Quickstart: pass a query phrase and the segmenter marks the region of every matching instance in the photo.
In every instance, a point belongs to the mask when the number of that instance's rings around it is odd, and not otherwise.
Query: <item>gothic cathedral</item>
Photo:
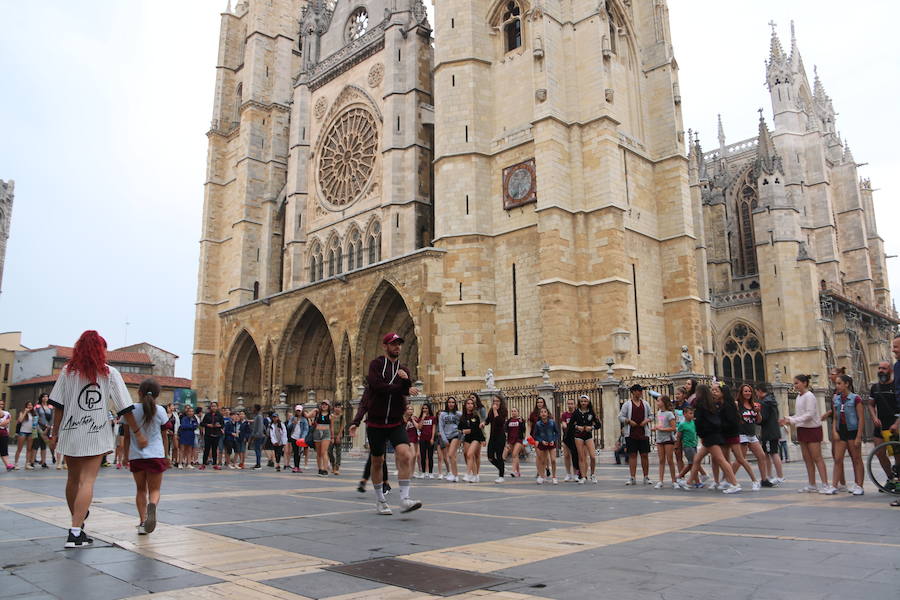
[[[365,367],[380,351],[380,336],[393,330],[406,339],[402,356],[429,393],[478,387],[491,368],[500,387],[537,381],[543,363],[560,379],[599,377],[611,366],[617,376],[680,371],[683,344],[694,356],[694,370],[739,379],[774,379],[794,371],[821,373],[833,363],[872,372],[894,324],[881,241],[875,230],[871,186],[857,180],[856,165],[835,132],[834,111],[819,82],[810,87],[798,51],[786,56],[775,38],[767,72],[776,120],[773,133],[761,121],[759,137],[704,153],[698,140],[684,134],[678,78],[665,0],[438,0],[433,31],[422,0],[244,0],[223,12],[205,191],[193,371],[198,396],[232,403],[293,404],[321,397],[344,402],[358,397]]]

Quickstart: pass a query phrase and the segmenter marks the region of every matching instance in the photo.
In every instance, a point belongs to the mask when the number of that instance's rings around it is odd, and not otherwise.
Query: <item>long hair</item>
[[[139,387],[138,393],[141,403],[143,411],[143,425],[148,425],[153,421],[156,415],[156,400],[159,396],[161,389],[159,383],[153,378],[146,378],[141,383]]]
[[[508,417],[508,410],[506,405],[505,400],[502,394],[498,394],[493,396],[491,402],[493,408],[493,402],[495,399],[499,401],[498,416],[504,423]]]
[[[696,388],[695,392],[696,396],[696,405],[706,411],[713,413],[718,413],[719,409],[712,396],[711,390],[709,386],[705,384],[699,384]]]
[[[663,405],[663,411],[672,411],[672,401],[668,395],[661,395],[658,399]]]
[[[445,412],[449,414],[450,412],[450,403],[452,400],[454,407],[453,413],[460,412],[460,408],[457,401],[456,401],[455,397],[451,396],[446,399],[445,405]]]
[[[754,401],[754,389],[752,385],[748,384],[744,384],[739,388],[738,397],[738,402],[742,408],[746,406],[745,402],[749,401],[751,407],[753,407]],[[750,396],[749,400],[745,400],[744,395],[744,389],[746,388],[750,389]]]
[[[99,375],[108,376],[109,368],[106,363],[106,341],[94,330],[86,330],[74,344],[73,355],[66,365],[67,372],[80,374],[92,383],[96,383]]]
[[[424,413],[427,409],[428,415],[429,417],[433,416],[432,413],[431,405],[427,402],[422,405],[420,409],[420,413],[419,417],[420,419],[424,417]]]

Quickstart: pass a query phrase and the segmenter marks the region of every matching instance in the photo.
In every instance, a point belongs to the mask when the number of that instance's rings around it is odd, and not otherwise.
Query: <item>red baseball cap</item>
[[[392,332],[385,335],[382,341],[384,345],[396,342],[404,343],[404,339],[397,334]]]

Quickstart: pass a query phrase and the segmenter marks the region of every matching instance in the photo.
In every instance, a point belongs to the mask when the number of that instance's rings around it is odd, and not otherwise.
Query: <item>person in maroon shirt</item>
[[[426,403],[421,406],[418,422],[420,427],[419,436],[420,471],[423,478],[432,478],[434,466],[434,442],[436,427],[435,428],[436,417],[432,414],[431,405]]]
[[[505,426],[506,436],[506,448],[505,455],[512,455],[512,470],[509,475],[512,477],[521,477],[520,468],[520,457],[523,450],[523,443],[525,439],[526,425],[525,420],[520,417],[517,407],[510,407],[510,417],[507,421]]]
[[[388,333],[383,338],[384,355],[372,360],[369,366],[365,396],[350,429],[351,437],[355,434],[364,414],[366,415],[366,431],[372,461],[371,476],[377,499],[377,513],[388,516],[393,513],[385,500],[382,484],[382,468],[385,458],[386,445],[389,439],[394,448],[401,499],[401,511],[405,513],[420,509],[423,503],[410,498],[410,478],[413,468],[413,457],[403,420],[409,395],[418,395],[418,389],[411,386],[410,370],[399,363],[400,348],[404,341],[397,333]]]
[[[625,485],[634,485],[637,466],[637,458],[640,453],[644,484],[650,484],[649,473],[649,454],[650,450],[649,425],[652,417],[649,404],[642,397],[644,388],[639,384],[633,384],[630,389],[631,399],[623,405],[619,416],[625,435],[626,449],[628,457],[630,476]]]

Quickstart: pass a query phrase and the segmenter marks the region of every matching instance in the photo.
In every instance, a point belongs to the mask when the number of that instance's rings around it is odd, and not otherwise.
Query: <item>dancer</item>
[[[678,387],[675,391],[675,396],[673,402],[673,411],[676,416],[676,427],[684,421],[684,409],[688,406],[686,402],[686,395],[683,387]],[[676,468],[680,474],[684,467],[683,449],[681,445],[680,438],[676,435],[674,447],[674,453],[676,464]]]
[[[138,448],[146,448],[148,441],[139,428],[132,412],[135,408],[120,372],[106,364],[106,342],[96,331],[88,330],[83,333],[75,344],[72,357],[60,373],[52,391],[50,402],[57,408],[50,436],[51,446],[66,456],[68,464],[66,497],[71,516],[71,524],[65,544],[65,548],[83,548],[93,543],[83,529],[93,495],[93,488],[103,457],[115,448],[114,436],[107,419],[107,406],[118,412],[134,431]]]
[[[662,395],[656,398],[656,422],[653,427],[656,432],[656,440],[659,464],[659,481],[655,484],[654,489],[663,489],[666,465],[669,467],[673,490],[678,488],[674,456],[674,451],[676,428],[676,416],[673,410],[670,398],[666,395]]]
[[[808,375],[802,374],[794,376],[794,385],[799,395],[796,400],[796,415],[787,416],[779,420],[780,425],[793,424],[797,430],[797,439],[801,447],[801,451],[807,472],[808,484],[797,491],[803,493],[819,493],[825,495],[835,494],[838,490],[829,484],[824,460],[821,454],[821,444],[823,437],[821,416],[818,411],[818,403],[815,397],[808,389],[810,379]],[[816,487],[816,475],[817,471],[823,487]]]
[[[566,409],[560,416],[560,421],[562,445],[564,457],[564,464],[566,471],[566,476],[563,482],[578,481],[582,478],[582,472],[579,468],[579,458],[574,436],[575,430],[575,426],[571,422],[575,408],[575,400],[569,397],[566,401]]]
[[[722,433],[725,440],[725,444],[722,449],[726,460],[730,460],[730,456],[734,456],[736,464],[740,464],[750,476],[754,492],[760,490],[760,485],[752,468],[747,460],[741,454],[740,432],[741,418],[737,403],[731,393],[730,388],[719,383],[714,382],[711,388],[715,402],[720,405],[720,409],[722,420]],[[714,477],[718,483],[718,467],[713,463]],[[718,484],[719,489],[725,489],[726,483]],[[736,477],[738,470],[732,469]]]
[[[413,460],[413,478],[420,479],[424,477],[421,472],[415,473],[418,464],[419,436],[418,422],[414,414],[414,410],[412,405],[408,403],[404,416],[405,429],[409,442]]]
[[[688,482],[695,487],[702,487],[697,480],[698,473],[703,459],[708,453],[712,460],[722,471],[726,480],[730,485],[724,489],[722,493],[731,494],[742,491],[741,486],[737,484],[733,471],[722,450],[725,441],[722,431],[722,424],[721,405],[715,401],[711,387],[701,384],[696,387],[695,400],[695,411],[696,430],[702,442],[703,446],[695,457]]]
[[[471,396],[464,402],[463,413],[458,425],[458,429],[464,436],[463,441],[467,472],[463,479],[467,483],[476,483],[480,482],[479,470],[480,466],[477,457],[480,453],[485,438],[483,430],[484,424],[479,415],[475,401]]]
[[[459,445],[459,432],[458,428],[461,416],[458,410],[456,401],[454,397],[449,397],[446,402],[444,411],[439,414],[438,421],[438,432],[440,436],[442,446],[447,463],[448,473],[447,471],[446,480],[452,482],[459,482],[458,469],[456,456]]]
[[[277,413],[273,413],[268,432],[274,454],[274,461],[276,472],[281,472],[282,462],[284,462],[285,471],[287,471],[287,459],[284,455],[284,448],[288,441],[286,429]]]
[[[540,418],[540,410],[543,408],[547,408],[549,414],[549,410],[543,397],[537,396],[535,399],[535,403],[533,409],[528,418],[528,432],[530,436],[534,437],[534,426]],[[550,413],[551,420],[553,417],[552,413]]]
[[[847,490],[854,495],[860,496],[864,494],[863,483],[865,474],[861,453],[862,434],[864,427],[864,407],[861,398],[856,394],[852,392],[852,378],[847,375],[838,375],[836,382],[836,393],[833,398],[834,423],[833,436],[836,444],[833,481],[844,481],[844,454],[847,450],[850,455],[854,473],[854,485]]]
[[[194,469],[193,462],[195,454],[195,433],[199,425],[198,421],[191,406],[187,406],[180,420],[178,431],[179,440],[180,458],[179,468],[183,468]]]
[[[598,481],[595,474],[596,466],[596,454],[593,436],[594,430],[600,427],[600,422],[595,413],[590,398],[586,395],[580,395],[578,406],[574,412],[572,426],[574,430],[573,434],[575,445],[577,450],[578,464],[581,470],[578,484],[584,484],[587,480],[587,470],[589,465],[590,471],[589,480],[596,485]]]
[[[400,349],[405,340],[395,333],[387,333],[382,340],[384,355],[371,361],[368,372],[366,393],[369,397],[367,404],[366,433],[369,443],[372,466],[372,480],[376,495],[378,514],[387,515],[393,514],[385,500],[382,485],[382,469],[385,462],[385,451],[388,440],[393,445],[398,473],[401,509],[404,513],[420,509],[423,503],[410,498],[410,477],[412,469],[412,455],[402,419],[408,397],[419,393],[417,388],[411,385],[411,372],[399,362]],[[362,417],[361,411],[354,419],[350,432],[354,436]]]
[[[697,450],[698,438],[694,418],[695,409],[687,405],[684,409],[684,422],[677,424],[677,436],[684,455],[685,464],[679,472],[679,476],[676,481],[682,489],[689,489],[687,482],[684,480],[684,476],[691,471],[695,458]],[[702,466],[698,466],[698,471],[701,477],[706,477],[706,474]]]
[[[746,455],[748,450],[752,452],[756,458],[760,477],[759,482],[753,482],[753,491],[757,491],[762,487],[774,487],[773,483],[768,480],[768,463],[756,433],[756,426],[762,422],[761,407],[754,400],[754,390],[752,385],[744,384],[739,388],[738,401],[738,407],[741,420],[739,427],[740,443],[732,468],[736,473],[740,458],[746,462]]]
[[[755,385],[754,390],[759,407],[760,421],[760,433],[759,437],[761,448],[765,456],[767,479],[773,486],[777,486],[784,482],[782,462],[780,456],[780,443],[781,429],[778,422],[779,418],[779,408],[776,400],[769,392],[767,384],[760,382]]]
[[[521,477],[520,466],[520,457],[523,451],[523,443],[525,439],[526,429],[526,421],[520,417],[518,408],[510,407],[510,416],[505,425],[506,438],[507,440],[505,453],[512,457],[512,470],[510,474],[511,477]]]
[[[535,424],[533,437],[537,445],[537,471],[536,484],[541,485],[544,481],[543,475],[548,468],[551,474],[551,481],[553,485],[559,484],[556,474],[556,460],[555,451],[559,442],[559,435],[556,422],[550,416],[549,409],[545,406],[539,409],[539,419]]]
[[[34,404],[29,400],[17,416],[17,426],[16,430],[17,442],[17,448],[13,465],[18,466],[20,456],[24,446],[26,456],[25,469],[29,470],[33,469],[32,462],[32,435],[34,424]]]
[[[140,521],[137,527],[138,535],[145,535],[153,532],[156,528],[157,518],[156,514],[160,499],[160,492],[163,474],[169,468],[169,464],[165,457],[164,440],[161,427],[170,419],[165,409],[156,403],[160,393],[160,386],[154,378],[147,378],[141,382],[138,391],[140,403],[135,405],[133,415],[140,428],[139,430],[148,443],[142,448],[137,445],[137,437],[129,425],[125,425],[124,434],[126,446],[126,457],[136,485],[136,506]]]
[[[421,408],[418,420],[420,428],[419,439],[420,470],[423,478],[434,478],[434,445],[436,431],[435,422],[434,414],[433,416],[430,403],[424,403]]]
[[[487,452],[488,460],[497,468],[499,476],[495,479],[495,483],[503,483],[505,480],[505,462],[503,456],[507,438],[506,434],[507,412],[505,403],[501,395],[496,395],[492,397],[491,407],[487,415],[487,421],[490,426],[490,433],[487,448]]]
[[[331,411],[330,404],[326,401],[322,401],[319,405],[315,418],[314,440],[318,472],[318,476],[327,476],[329,472],[329,461],[328,450],[333,438]]]
[[[644,387],[636,383],[630,387],[631,400],[624,403],[620,411],[619,417],[622,427],[628,455],[629,471],[630,475],[625,485],[635,485],[635,480],[638,454],[640,454],[644,484],[650,484],[649,473],[650,432],[651,414],[650,406],[642,397]]]

